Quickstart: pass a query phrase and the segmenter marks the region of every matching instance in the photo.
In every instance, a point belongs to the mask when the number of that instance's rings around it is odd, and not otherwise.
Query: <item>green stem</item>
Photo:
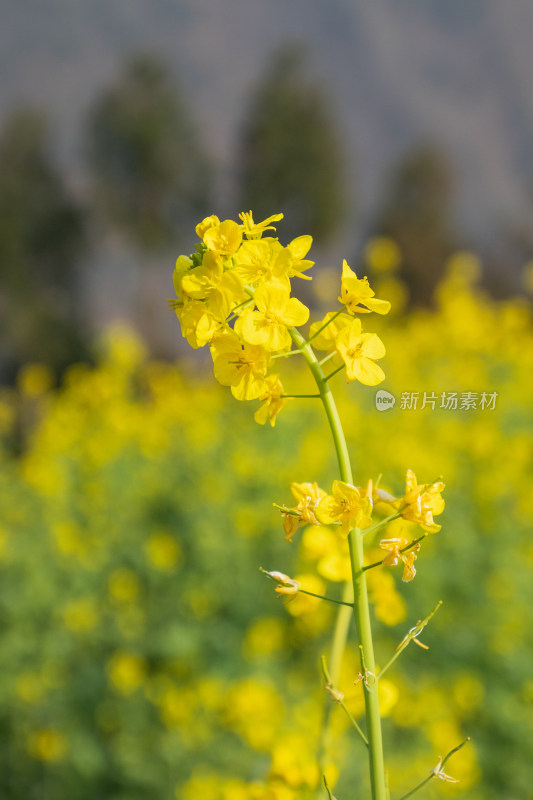
[[[376,673],[367,589],[363,567],[364,561],[362,531],[356,528],[348,534],[354,596],[354,616],[366,667],[372,674]],[[293,340],[302,353],[316,382],[324,407],[333,438],[338,460],[341,480],[347,483],[353,484],[352,470],[344,432],[333,395],[314,352],[296,328],[292,328],[290,333]],[[364,685],[367,734],[369,745],[369,760],[372,800],[386,800],[385,774],[380,713],[379,708],[377,681]]]

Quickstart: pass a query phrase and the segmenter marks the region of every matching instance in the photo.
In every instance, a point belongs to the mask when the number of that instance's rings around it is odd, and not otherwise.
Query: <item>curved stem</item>
[[[375,664],[366,580],[363,568],[364,563],[362,531],[356,527],[348,535],[354,597],[354,615],[366,670],[375,674]],[[352,469],[343,429],[333,395],[326,378],[311,346],[294,327],[290,332],[292,338],[304,357],[314,378],[324,406],[336,450],[341,480],[347,483],[353,483]],[[372,800],[386,800],[386,789],[381,724],[379,708],[377,680],[367,684],[363,682],[364,690],[367,731],[369,746],[369,760]]]

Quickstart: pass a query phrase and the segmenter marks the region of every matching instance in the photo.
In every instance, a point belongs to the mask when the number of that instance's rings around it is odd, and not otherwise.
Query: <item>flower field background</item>
[[[286,543],[274,502],[289,503],[291,480],[330,483],[336,472],[324,416],[314,401],[289,401],[274,429],[254,423],[257,402],[236,403],[201,364],[147,362],[141,342],[125,330],[113,329],[100,342],[97,365],[70,367],[60,388],[52,390],[46,368],[29,364],[20,372],[17,390],[5,390],[0,402],[2,440],[0,506],[0,724],[4,746],[0,751],[1,797],[29,800],[182,798],[186,800],[303,800],[314,795],[317,779],[315,759],[325,695],[320,674],[320,655],[327,652],[334,609],[303,595],[284,607],[258,567],[294,575],[311,590],[341,597],[342,552],[334,559],[325,530],[305,530]],[[400,794],[426,775],[442,756],[468,735],[473,741],[456,755],[446,770],[462,781],[456,786],[434,781],[424,791],[424,797],[463,796],[476,800],[533,798],[530,743],[533,738],[532,631],[529,614],[533,603],[531,519],[533,331],[530,306],[523,299],[498,303],[477,292],[469,258],[457,256],[437,292],[437,308],[388,318],[384,389],[396,397],[394,409],[377,411],[374,389],[334,379],[357,480],[387,468],[381,485],[401,495],[407,466],[429,481],[442,476],[447,485],[442,531],[424,540],[413,583],[401,583],[401,566],[367,573],[376,617],[377,659],[383,665],[411,627],[441,600],[444,604],[420,637],[430,650],[410,646],[380,684],[390,782]],[[342,710],[333,708],[329,774],[342,767],[342,779],[334,788],[339,800],[365,793],[365,761]],[[363,711],[356,653],[346,652],[341,689],[354,717]],[[442,392],[498,394],[494,408],[439,408]],[[392,298],[399,287],[385,277],[379,295]],[[402,408],[401,397],[419,393],[418,408]],[[438,402],[421,409],[423,394],[435,394]]]

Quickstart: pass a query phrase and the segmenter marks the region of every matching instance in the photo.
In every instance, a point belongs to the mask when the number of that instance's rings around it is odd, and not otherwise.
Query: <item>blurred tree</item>
[[[195,216],[202,211],[208,195],[209,169],[191,122],[190,115],[174,85],[167,67],[157,57],[150,55],[136,55],[127,64],[115,84],[103,92],[89,115],[87,138],[87,156],[93,179],[95,203],[100,212],[141,250],[156,250],[175,240],[180,227],[191,214]]]
[[[0,372],[3,380],[10,380],[20,364],[26,361],[43,361],[58,370],[84,355],[83,336],[76,306],[78,282],[77,264],[85,248],[83,211],[70,194],[49,153],[46,119],[40,111],[21,109],[8,118],[0,134],[0,309]]]
[[[451,210],[452,177],[451,168],[445,155],[438,147],[425,145],[408,153],[396,166],[381,209],[377,215],[374,229],[377,234],[391,237],[399,246],[402,256],[401,275],[409,288],[411,305],[427,305],[431,303],[434,290],[442,276],[446,259],[455,247],[455,237],[452,231]]]
[[[342,221],[346,206],[345,168],[333,115],[322,92],[304,73],[305,57],[303,49],[297,45],[286,45],[277,52],[251,100],[243,130],[240,157],[241,166],[240,207],[247,210],[252,209],[258,218],[280,211],[285,213],[284,230],[289,237],[309,232],[318,240],[326,240],[334,234]]]

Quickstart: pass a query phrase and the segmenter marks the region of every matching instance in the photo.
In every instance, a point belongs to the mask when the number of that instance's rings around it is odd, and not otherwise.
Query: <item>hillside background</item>
[[[168,64],[185,98],[214,171],[214,186],[208,211],[230,216],[241,210],[234,184],[240,161],[240,133],[249,100],[277,47],[290,42],[308,45],[307,71],[326,96],[340,136],[348,186],[348,211],[342,228],[321,258],[337,266],[342,257],[354,258],[383,201],[394,165],[409,152],[428,143],[439,147],[449,160],[453,198],[452,215],[457,244],[480,253],[486,271],[495,278],[496,294],[513,295],[522,290],[521,269],[533,253],[529,226],[532,210],[533,162],[533,47],[533,5],[526,0],[503,4],[497,0],[298,0],[130,0],[121,3],[116,0],[1,0],[0,5],[0,124],[19,106],[44,108],[50,123],[50,136],[56,157],[75,193],[83,200],[88,182],[84,167],[84,124],[96,97],[115,80],[126,60],[136,52],[152,53]],[[85,259],[81,314],[93,331],[118,317],[134,320],[136,274],[147,254],[134,253],[121,239],[95,234]],[[184,234],[168,252],[150,257],[153,297],[171,295],[171,267],[178,247],[190,252],[192,239]],[[173,355],[175,323],[167,314],[154,338],[157,350]]]

